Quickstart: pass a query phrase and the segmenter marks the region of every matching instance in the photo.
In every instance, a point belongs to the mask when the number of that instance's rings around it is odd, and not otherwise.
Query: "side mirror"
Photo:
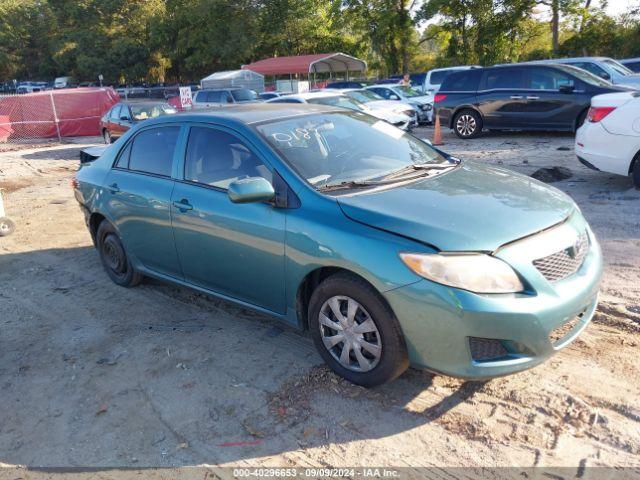
[[[250,177],[232,182],[228,188],[228,198],[234,203],[254,203],[272,200],[275,196],[275,192],[272,184],[262,177]]]
[[[573,85],[563,85],[559,87],[559,92],[567,94],[568,93],[573,93],[575,89],[575,86]]]
[[[602,72],[600,75],[602,79],[609,80],[611,79],[611,75],[610,74],[606,72]]]
[[[389,96],[389,99],[392,100],[400,100],[399,96],[398,96],[394,94],[393,94]]]
[[[122,121],[128,121],[131,119],[127,116],[121,116],[120,119]]]

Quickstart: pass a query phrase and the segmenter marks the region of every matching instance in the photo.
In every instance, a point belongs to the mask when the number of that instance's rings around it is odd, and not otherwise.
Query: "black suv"
[[[599,94],[623,91],[627,91],[628,87],[616,86],[581,69],[565,65],[515,64],[473,69],[455,72],[446,77],[434,99],[434,103],[442,124],[454,130],[458,137],[465,139],[477,137],[484,128],[495,131],[504,130],[551,130],[574,131],[583,123],[590,105],[591,97]]]

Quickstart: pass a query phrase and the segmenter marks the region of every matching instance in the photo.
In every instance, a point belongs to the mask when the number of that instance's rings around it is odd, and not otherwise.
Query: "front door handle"
[[[117,184],[118,183],[112,183],[112,184],[108,186],[110,193],[115,194],[121,191]]]
[[[510,98],[513,100],[520,100],[524,98],[523,96],[519,95],[512,95]]]
[[[529,100],[537,100],[541,97],[537,96],[527,96],[526,99]]]
[[[185,212],[193,209],[193,207],[189,202],[187,199],[182,199],[179,201],[174,201],[172,205],[183,213]]]

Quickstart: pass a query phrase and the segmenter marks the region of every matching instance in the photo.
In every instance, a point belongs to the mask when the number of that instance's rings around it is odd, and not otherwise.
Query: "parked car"
[[[417,113],[413,106],[407,103],[395,101],[386,100],[371,90],[363,89],[345,89],[340,91],[345,95],[363,104],[372,111],[377,111],[383,114],[398,114],[405,115],[411,119],[409,127],[413,128],[418,126]],[[373,115],[379,118],[383,117],[379,115]]]
[[[423,74],[413,74],[410,76],[411,82],[411,86],[425,95],[429,95],[433,96],[438,90],[443,81],[449,74],[457,71],[466,70],[473,68],[480,68],[477,66],[456,66],[454,67],[449,67],[432,69]]]
[[[57,89],[72,88],[77,86],[77,84],[73,78],[74,77],[66,76],[62,76],[64,77],[59,77],[55,78],[54,83],[54,89]]]
[[[145,275],[189,287],[271,315],[298,328],[308,328],[322,357],[336,373],[357,384],[371,386],[395,379],[411,364],[457,377],[482,378],[513,373],[539,364],[575,339],[589,322],[596,308],[603,261],[597,240],[575,203],[561,191],[506,169],[455,159],[419,139],[358,112],[305,104],[263,104],[159,117],[134,127],[93,162],[81,165],[72,183],[107,275],[119,286],[134,287]]]
[[[406,130],[411,129],[414,123],[414,118],[401,111],[398,111],[386,108],[372,108],[365,104],[338,91],[329,90],[310,92],[289,95],[270,100],[266,103],[305,103],[325,105],[339,107],[363,112],[387,122],[401,129]]]
[[[549,130],[574,131],[584,122],[592,96],[600,94],[621,91],[630,91],[628,87],[616,86],[579,68],[558,64],[523,63],[519,64],[474,69],[453,73],[446,77],[434,101],[443,126],[453,129],[457,136],[465,139],[477,137],[483,129],[496,130]]]
[[[136,124],[148,119],[177,113],[177,109],[167,103],[161,102],[145,102],[127,103],[121,102],[113,106],[100,120],[100,130],[105,143],[108,145],[120,137]]]
[[[368,85],[364,82],[354,81],[340,81],[338,82],[334,82],[327,84],[325,88],[328,89],[360,89]]]
[[[619,60],[620,63],[630,70],[635,73],[640,73],[640,57],[635,57],[637,58],[631,58],[627,59]]]
[[[224,105],[242,103],[254,103],[259,101],[258,97],[256,92],[252,90],[243,88],[231,88],[229,89],[205,89],[198,91],[193,99],[193,107],[196,108],[219,107]]]
[[[397,84],[376,84],[365,88],[374,92],[386,100],[399,101],[410,104],[416,111],[419,123],[427,123],[432,121],[433,105],[432,100],[411,87]]]
[[[16,94],[23,94],[34,93],[38,92],[45,91],[47,87],[47,82],[21,82],[16,89]]]
[[[624,92],[596,96],[592,98],[587,120],[577,132],[575,142],[575,151],[579,161],[588,167],[593,169],[631,177],[635,186],[640,189],[640,92]]]
[[[267,91],[259,93],[258,94],[258,98],[262,100],[268,100],[280,97],[282,94],[278,92],[274,91],[270,91],[266,92]]]
[[[580,68],[585,70],[593,74],[614,84],[628,85],[636,88],[640,88],[640,76],[614,59],[605,57],[578,57],[574,58],[568,58],[538,61],[534,63],[560,63]]]

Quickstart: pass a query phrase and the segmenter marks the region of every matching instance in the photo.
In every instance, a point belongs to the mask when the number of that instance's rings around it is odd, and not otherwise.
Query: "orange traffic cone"
[[[435,146],[439,146],[443,145],[439,115],[437,111],[436,112],[436,116],[434,130],[433,142],[431,143]]]

